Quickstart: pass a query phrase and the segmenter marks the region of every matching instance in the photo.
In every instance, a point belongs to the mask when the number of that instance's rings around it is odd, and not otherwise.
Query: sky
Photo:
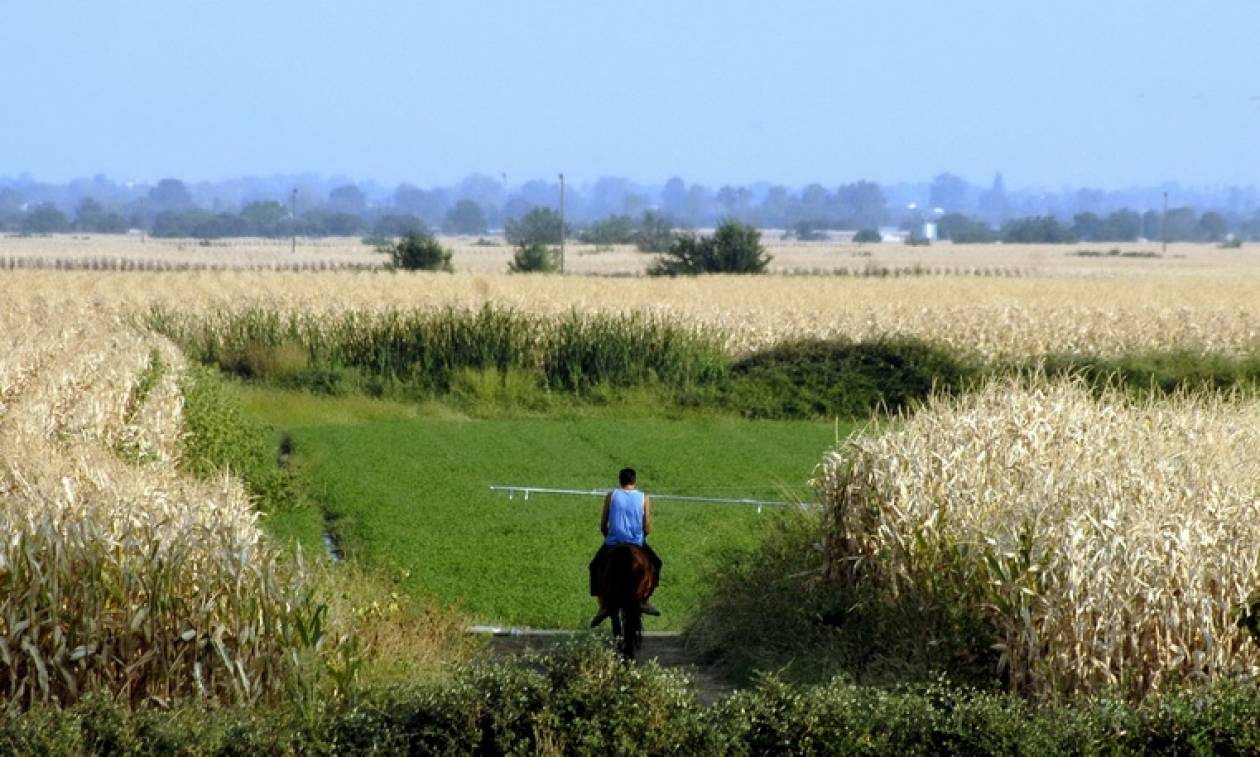
[[[101,173],[119,180],[207,179],[309,172],[390,183],[445,184],[477,171],[518,183],[532,178],[620,176],[658,183],[674,175],[709,184],[926,180],[945,170],[984,184],[999,170],[1011,187],[1091,186],[1113,188],[1173,181],[1196,186],[1260,183],[1260,67],[1255,57],[1260,1],[1237,0],[1190,3],[1179,0],[866,0],[862,2],[657,1],[414,2],[301,0],[80,2],[0,0],[0,176],[24,173],[56,182]]]

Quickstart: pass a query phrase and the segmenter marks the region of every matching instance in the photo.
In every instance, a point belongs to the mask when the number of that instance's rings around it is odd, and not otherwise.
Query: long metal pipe
[[[649,493],[653,500],[666,500],[700,502],[762,506],[790,506],[817,507],[816,504],[741,498],[727,498]],[[610,489],[572,489],[503,485],[490,485],[489,490],[507,492],[510,498],[521,492],[527,500],[531,493],[579,496],[603,496],[609,493]]]

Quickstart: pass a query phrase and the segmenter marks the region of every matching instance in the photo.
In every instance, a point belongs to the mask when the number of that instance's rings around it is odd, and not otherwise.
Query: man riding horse
[[[613,490],[605,497],[601,516],[600,527],[605,539],[589,566],[590,576],[590,593],[599,600],[599,610],[590,623],[591,627],[597,626],[610,616],[611,612],[600,592],[602,576],[609,556],[615,547],[626,544],[633,544],[643,551],[651,563],[653,572],[651,590],[655,590],[659,582],[662,561],[646,542],[646,537],[651,531],[651,501],[649,497],[636,489],[637,475],[634,469],[626,468],[619,472],[619,489]],[[644,598],[640,609],[643,614],[660,615],[659,611]]]

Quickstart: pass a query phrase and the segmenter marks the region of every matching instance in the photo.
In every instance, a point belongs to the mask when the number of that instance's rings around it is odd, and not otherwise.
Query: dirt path
[[[700,663],[692,652],[688,650],[680,633],[667,631],[646,631],[638,661],[643,662],[654,660],[664,667],[684,669],[694,683],[699,699],[707,706],[720,697],[735,690],[735,686],[712,669]],[[529,651],[545,651],[562,642],[585,633],[581,631],[549,629],[535,629],[511,627],[474,626],[468,631],[489,636],[491,653],[503,655],[516,655]]]

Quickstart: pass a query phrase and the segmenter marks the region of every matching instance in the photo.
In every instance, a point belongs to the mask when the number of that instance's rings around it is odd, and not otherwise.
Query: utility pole
[[[291,219],[292,223],[291,230],[292,235],[291,242],[291,254],[296,254],[296,230],[297,226],[296,219],[296,201],[298,190],[294,187],[291,193]]]
[[[1168,207],[1168,191],[1163,191],[1163,213],[1161,221],[1162,254],[1166,257],[1167,253],[1168,235],[1167,225]]]
[[[559,172],[560,190],[560,271],[563,275],[565,266],[565,227],[564,174]]]

